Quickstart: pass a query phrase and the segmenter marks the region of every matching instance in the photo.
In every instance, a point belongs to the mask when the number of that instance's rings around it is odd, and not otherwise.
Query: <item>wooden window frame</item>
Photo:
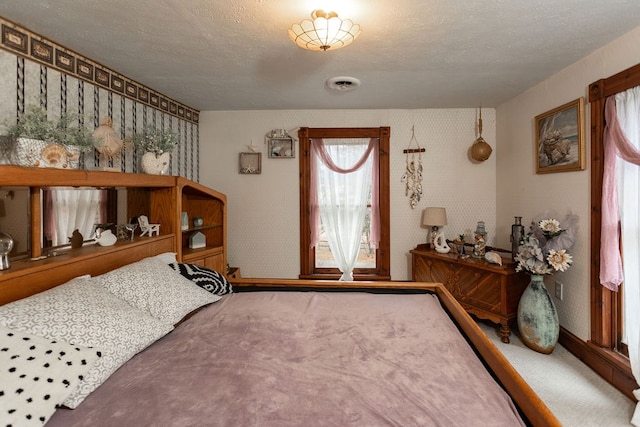
[[[380,208],[380,240],[379,247],[376,251],[376,269],[354,268],[354,280],[390,280],[390,189],[389,182],[390,170],[389,159],[390,127],[368,128],[313,128],[301,127],[298,133],[299,138],[300,192],[300,279],[314,279],[337,280],[341,275],[338,269],[315,268],[315,252],[311,245],[310,215],[311,211],[309,194],[310,180],[310,143],[312,138],[379,138],[379,186]]]
[[[600,269],[600,251],[602,208],[602,187],[604,168],[604,152],[605,104],[607,97],[640,85],[640,64],[606,78],[598,80],[589,86],[589,100],[591,112],[591,220],[590,229],[591,233],[590,276],[590,301],[591,326],[589,346],[599,356],[628,377],[614,374],[612,383],[628,395],[634,382],[628,358],[625,354],[626,347],[620,341],[622,334],[622,291],[614,292],[601,285],[599,281]]]

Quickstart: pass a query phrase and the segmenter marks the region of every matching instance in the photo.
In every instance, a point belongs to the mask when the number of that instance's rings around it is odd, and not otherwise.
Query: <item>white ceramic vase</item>
[[[170,165],[171,153],[167,152],[157,155],[152,152],[146,152],[142,157],[141,165],[143,172],[150,174],[163,175],[167,173],[169,169]]]

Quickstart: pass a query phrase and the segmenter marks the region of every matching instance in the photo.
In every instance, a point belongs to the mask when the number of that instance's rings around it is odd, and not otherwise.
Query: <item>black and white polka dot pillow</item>
[[[41,426],[52,416],[56,409],[75,388],[102,354],[99,350],[70,344],[63,341],[56,341],[19,331],[10,329],[0,325],[0,425],[25,426]]]

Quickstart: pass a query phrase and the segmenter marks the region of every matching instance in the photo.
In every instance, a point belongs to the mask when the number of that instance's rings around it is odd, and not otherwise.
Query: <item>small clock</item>
[[[203,218],[201,217],[194,217],[193,222],[195,227],[201,227],[203,224]]]

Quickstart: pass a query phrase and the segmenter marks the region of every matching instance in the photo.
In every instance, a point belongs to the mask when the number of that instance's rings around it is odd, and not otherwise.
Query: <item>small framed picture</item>
[[[262,153],[252,152],[243,152],[239,154],[239,174],[261,174],[261,157]]]
[[[268,138],[268,158],[295,158],[295,146],[293,138],[289,137],[278,137],[274,138]]]
[[[559,172],[585,170],[585,148],[583,114],[583,106],[584,100],[582,97],[535,117],[535,142],[536,174]]]

